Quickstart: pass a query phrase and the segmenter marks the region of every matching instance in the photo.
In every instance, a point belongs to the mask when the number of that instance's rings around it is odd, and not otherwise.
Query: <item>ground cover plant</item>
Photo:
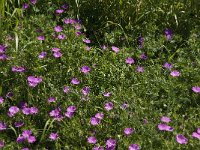
[[[190,30],[186,39],[167,26],[159,32],[157,26],[149,26],[148,32],[142,34],[134,39],[124,32],[122,26],[108,34],[102,39],[90,40],[96,38],[88,36],[82,20],[78,19],[76,11],[69,4],[49,2],[45,4],[40,1],[30,0],[23,3],[17,3],[18,9],[13,8],[14,13],[4,13],[5,19],[1,20],[0,67],[0,149],[21,149],[26,150],[39,149],[53,149],[80,150],[84,149],[103,150],[122,150],[127,149],[132,150],[179,149],[198,150],[200,146],[200,122],[199,118],[200,106],[200,47],[200,30],[196,26]]]

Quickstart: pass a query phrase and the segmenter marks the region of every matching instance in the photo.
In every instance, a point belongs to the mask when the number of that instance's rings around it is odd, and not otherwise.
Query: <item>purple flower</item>
[[[47,53],[48,52],[41,52],[38,57],[42,59],[46,57]]]
[[[80,30],[81,29],[81,25],[79,24],[75,25],[74,27],[76,30]]]
[[[66,35],[64,34],[59,34],[57,38],[61,40],[62,40],[66,39]]]
[[[61,8],[64,8],[62,9],[67,10],[69,8],[69,4],[66,3],[62,5]]]
[[[166,28],[164,31],[165,36],[168,41],[171,40],[172,36],[173,36],[173,32],[172,29]]]
[[[25,102],[21,101],[20,104],[20,108],[24,108],[28,106],[29,105]]]
[[[50,139],[54,141],[58,139],[58,133],[51,133],[49,137]]]
[[[91,150],[103,150],[105,149],[101,146],[96,146]]]
[[[133,58],[129,57],[126,59],[126,63],[130,65],[133,64],[135,63],[133,62],[135,62]]]
[[[146,60],[148,58],[144,53],[140,55],[140,58],[144,60]]]
[[[198,93],[200,93],[200,87],[199,86],[195,86],[193,87],[192,88],[193,92]]]
[[[16,106],[11,106],[9,109],[9,116],[12,117],[17,113],[19,112],[19,108]]]
[[[76,79],[78,78],[73,78],[71,81],[72,84],[77,85],[80,83],[80,80]]]
[[[30,1],[34,6],[37,2],[37,0],[30,0]]]
[[[21,136],[18,136],[16,141],[17,143],[21,143],[25,141],[26,140],[23,136],[19,135]]]
[[[100,112],[96,114],[95,117],[101,120],[104,118],[104,114]]]
[[[63,9],[59,9],[55,11],[57,15],[59,15],[63,13],[65,11]]]
[[[37,114],[39,110],[37,109],[39,108],[34,107],[30,107],[30,114]]]
[[[158,129],[162,131],[170,131],[170,132],[174,130],[173,128],[165,124],[158,124]]]
[[[6,94],[6,98],[12,98],[14,96],[13,92],[9,92]]]
[[[22,8],[26,10],[27,9],[29,8],[29,4],[28,3],[24,3],[22,7]]]
[[[197,133],[200,134],[200,126],[197,130]]]
[[[196,132],[193,132],[192,135],[192,137],[196,138],[200,140],[200,134]]]
[[[106,143],[106,149],[109,150],[114,150],[116,146],[116,140],[115,139],[111,139],[111,138],[107,140]]]
[[[20,121],[14,123],[15,127],[17,127],[18,128],[23,126],[24,124],[24,122]]]
[[[0,43],[0,54],[6,53],[5,52],[7,48],[5,45],[1,45]]]
[[[124,130],[124,134],[127,135],[131,135],[134,131],[134,129],[132,128],[125,128]]]
[[[54,102],[55,102],[56,98],[54,97],[49,97],[48,100],[49,103]]]
[[[45,40],[45,38],[42,34],[42,36],[37,37],[38,40],[43,41]]]
[[[174,77],[176,77],[180,76],[180,72],[176,70],[173,71],[169,74]]]
[[[85,49],[88,51],[92,48],[86,45]]]
[[[128,149],[129,150],[140,150],[140,147],[136,144],[131,144]]]
[[[74,112],[67,112],[69,111],[65,112],[65,116],[69,118],[72,118],[74,116]]]
[[[81,92],[82,92],[84,96],[87,96],[89,94],[90,90],[91,89],[87,86],[86,86],[82,88]]]
[[[53,49],[52,47],[52,52],[59,52],[60,50],[60,48],[54,47]]]
[[[91,71],[90,67],[88,66],[82,66],[81,68],[81,72],[86,74]]]
[[[79,31],[78,30],[75,34],[77,35],[75,36],[80,36],[82,33]]]
[[[60,26],[56,26],[55,28],[54,26],[54,31],[56,32],[60,32],[64,29]]]
[[[125,103],[124,103],[119,107],[123,110],[124,110],[128,108],[129,106],[129,104]]]
[[[188,143],[188,139],[183,135],[182,134],[178,134],[176,137],[176,141],[180,144],[187,144]]]
[[[30,87],[36,87],[41,81],[42,83],[42,78],[41,77],[29,76],[28,78],[28,82]]]
[[[103,45],[101,46],[102,50],[106,50],[107,48],[107,46],[105,45]]]
[[[61,109],[59,107],[57,108],[54,110],[53,110],[49,113],[51,117],[58,117],[60,114]]]
[[[119,48],[115,46],[113,46],[111,47],[114,52],[118,53],[119,52]]]
[[[90,120],[90,124],[95,126],[99,124],[100,124],[100,119],[95,117],[92,117]]]
[[[2,97],[0,97],[0,104],[3,104],[4,102],[4,98]]]
[[[29,150],[29,148],[25,148],[27,147],[20,149],[22,150]]]
[[[92,144],[96,144],[97,142],[97,141],[96,137],[92,136],[91,137],[87,137],[89,138],[87,139],[88,143]]]
[[[166,122],[167,123],[171,122],[170,118],[165,116],[163,116],[163,118],[162,116],[160,120],[163,122]]]
[[[144,71],[143,67],[139,66],[138,66],[136,70],[138,71],[136,72],[142,72],[140,73],[144,72]]]
[[[140,35],[137,39],[138,46],[139,48],[143,48],[144,44],[144,38],[141,36]]]
[[[26,69],[23,67],[21,67],[13,66],[12,69],[13,72],[24,72]]]
[[[173,68],[172,64],[171,64],[167,62],[163,65],[164,68],[171,69]]]
[[[32,135],[32,131],[30,130],[25,130],[22,132],[22,136],[27,139],[28,137]]]
[[[83,42],[88,44],[92,42],[88,39],[83,39]]]
[[[73,19],[69,18],[68,18],[64,20],[64,23],[67,24],[73,24],[77,23],[77,21]]]
[[[62,53],[60,52],[54,52],[53,55],[55,58],[59,58],[62,57]]]
[[[25,107],[23,108],[22,109],[22,113],[26,115],[29,115],[30,113],[30,108]]]
[[[34,136],[29,136],[27,140],[28,140],[28,143],[34,143],[36,141],[36,137]]]
[[[0,140],[0,148],[2,148],[6,145],[5,144],[4,142]]]
[[[68,93],[70,89],[70,87],[68,86],[64,86],[63,91],[64,93]]]
[[[0,131],[8,129],[7,128],[7,126],[5,122],[0,121]]]
[[[8,58],[9,57],[5,54],[1,54],[0,52],[0,60],[7,60]]]
[[[72,105],[67,108],[67,112],[75,112],[77,108],[75,108],[77,107]]]
[[[109,103],[105,103],[104,108],[108,111],[112,110],[114,106],[115,105],[111,102],[107,102]]]
[[[102,94],[104,95],[102,96],[106,97],[110,97],[111,96],[111,92],[106,92]]]

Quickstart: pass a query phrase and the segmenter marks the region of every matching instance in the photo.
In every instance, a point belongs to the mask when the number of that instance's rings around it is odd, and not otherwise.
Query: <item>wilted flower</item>
[[[108,102],[107,104],[106,102],[104,108],[108,111],[112,110],[114,106],[115,105],[111,102]]]
[[[171,40],[172,36],[173,36],[173,32],[172,29],[171,29],[168,28],[164,30],[164,32],[165,36],[168,41]]]
[[[84,66],[82,67],[81,68],[81,72],[86,74],[91,71],[90,67],[88,66]]]
[[[111,138],[107,140],[106,143],[106,149],[110,150],[114,150],[116,146],[116,140],[115,139],[111,139]]]
[[[72,84],[77,85],[81,82],[76,78],[73,78],[71,81]]]
[[[60,32],[64,29],[60,26],[56,26],[55,28],[54,26],[54,31],[56,32]]]
[[[162,131],[170,131],[170,132],[174,130],[173,128],[165,124],[158,124],[158,129]]]
[[[23,67],[21,67],[13,66],[12,69],[13,72],[24,72],[26,69]]]
[[[46,57],[47,53],[48,52],[41,52],[38,57],[42,59]]]
[[[42,78],[41,77],[29,76],[28,79],[29,86],[34,87],[35,87],[40,83],[42,82]]]
[[[128,149],[129,150],[140,150],[140,147],[136,144],[131,144]]]
[[[169,74],[174,77],[176,77],[180,76],[180,72],[176,70],[173,71]]]
[[[171,122],[170,118],[165,116],[163,116],[163,118],[162,116],[160,120],[163,122],[167,122],[165,123]]]
[[[95,117],[92,117],[90,120],[90,124],[95,126],[99,124],[100,124],[100,119]]]
[[[126,63],[131,65],[132,64],[135,62],[133,58],[129,57],[126,59]]]
[[[163,66],[163,67],[168,69],[172,69],[173,65],[172,67],[172,64],[168,63],[167,61]]]
[[[87,139],[88,143],[92,144],[96,144],[97,142],[97,141],[96,137],[92,136],[91,137],[87,137],[89,138]]]
[[[200,93],[200,87],[199,86],[195,86],[193,87],[192,88],[193,92],[198,93]]]
[[[82,88],[81,92],[82,92],[84,96],[87,96],[89,94],[90,90],[91,89],[87,86],[86,86]]]
[[[131,135],[134,131],[134,129],[132,128],[125,128],[124,130],[124,134],[127,135]]]
[[[45,40],[45,38],[42,34],[42,36],[37,37],[38,40],[43,41]]]
[[[59,136],[58,137],[58,133],[51,133],[49,137],[50,139],[54,141],[55,140],[57,140]]]
[[[188,139],[183,135],[182,134],[178,134],[176,137],[176,141],[180,144],[187,144],[188,143]]]
[[[113,46],[111,47],[114,52],[118,53],[119,52],[119,48],[115,46]]]

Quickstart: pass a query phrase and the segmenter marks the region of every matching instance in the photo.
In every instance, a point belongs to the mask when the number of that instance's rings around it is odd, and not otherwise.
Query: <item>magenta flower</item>
[[[19,112],[19,108],[16,106],[12,106],[9,108],[9,113],[7,114],[11,117],[12,117],[17,113]]]
[[[61,8],[64,8],[62,9],[67,10],[69,8],[69,4],[66,3],[62,5]]]
[[[60,50],[60,48],[54,47],[53,49],[52,47],[52,52],[59,52]]]
[[[17,137],[16,141],[17,143],[21,143],[25,141],[26,139],[22,136],[21,135]]]
[[[100,125],[100,119],[95,117],[92,117],[90,120],[90,124],[94,126],[98,125],[99,123]]]
[[[39,108],[34,107],[30,107],[30,114],[37,114],[39,110],[37,109]]]
[[[133,62],[135,62],[133,58],[129,57],[126,59],[126,63],[130,65],[133,64],[135,63]]]
[[[59,15],[65,12],[64,11],[63,9],[59,9],[55,11],[57,15]]]
[[[119,48],[115,46],[113,46],[111,47],[114,52],[118,53],[119,52]]]
[[[28,82],[30,87],[35,87],[40,83],[42,82],[42,78],[41,77],[29,76],[28,78]]]
[[[82,88],[81,92],[82,92],[84,96],[87,96],[89,94],[90,90],[91,89],[87,86],[86,86]]]
[[[13,72],[24,72],[26,69],[23,67],[21,67],[13,66],[12,69]]]
[[[34,6],[37,2],[37,0],[30,0],[30,1]]]
[[[30,108],[25,107],[23,108],[22,109],[22,113],[26,115],[29,115],[30,113]]]
[[[52,117],[56,117],[60,116],[61,110],[59,107],[55,109],[50,112],[49,115]]]
[[[136,72],[142,72],[140,73],[144,72],[144,71],[143,67],[139,66],[138,66],[136,70],[138,71]]]
[[[105,149],[101,146],[96,146],[91,150],[103,150]]]
[[[105,45],[103,45],[101,46],[102,50],[106,50],[107,48],[107,46]]]
[[[54,31],[56,32],[60,32],[64,29],[60,26],[56,26],[55,28],[54,26]]]
[[[59,58],[62,57],[62,53],[60,52],[54,52],[53,55],[55,58]]]
[[[45,38],[42,34],[42,36],[37,37],[38,40],[43,41],[45,40]]]
[[[176,77],[180,76],[180,72],[176,70],[173,71],[169,74],[174,77]]]
[[[89,66],[84,66],[82,67],[81,68],[81,72],[85,74],[89,73],[91,70]]]
[[[59,135],[58,137],[58,133],[51,133],[49,137],[50,139],[54,141],[58,139]]]
[[[1,141],[0,139],[0,148],[3,148],[5,145],[4,141]]]
[[[54,102],[55,102],[56,98],[54,97],[49,97],[48,100],[49,103]]]
[[[101,120],[104,118],[104,114],[100,112],[96,114],[95,117]]]
[[[120,108],[123,110],[127,109],[129,107],[129,103],[128,105],[125,101],[121,106],[120,104]]]
[[[192,137],[196,138],[200,140],[200,134],[196,133],[198,132],[193,132],[192,135]]]
[[[0,104],[3,104],[4,102],[4,98],[2,97],[0,97]]]
[[[97,141],[96,137],[92,136],[91,137],[87,137],[89,138],[87,139],[88,143],[92,144],[96,144],[97,142]]]
[[[72,84],[77,85],[80,83],[80,80],[76,79],[78,78],[73,78],[71,81]]]
[[[72,105],[67,108],[67,112],[75,112],[77,108],[75,108],[77,107]]]
[[[148,58],[144,53],[140,55],[140,57],[142,60],[146,60]]]
[[[28,143],[34,143],[36,141],[36,137],[34,136],[29,136],[27,139]]]
[[[5,52],[7,48],[7,46],[3,45],[0,44],[0,54],[6,53]]]
[[[192,88],[193,92],[198,93],[200,93],[200,87],[199,86],[195,86],[193,87]]]
[[[69,18],[68,18],[64,20],[64,23],[67,24],[73,24],[77,23],[77,21],[73,19]]]
[[[8,129],[7,128],[7,124],[4,122],[0,121],[0,131]]]
[[[111,139],[111,138],[107,140],[106,143],[106,149],[109,150],[114,150],[116,146],[116,140],[115,139]]]
[[[102,94],[104,95],[102,96],[106,97],[110,97],[111,96],[111,92],[106,92]]]
[[[79,24],[75,25],[74,27],[76,30],[80,30],[81,29],[81,25]]]
[[[173,36],[173,32],[172,29],[166,28],[164,31],[165,36],[167,40],[167,41],[171,40],[172,36]]]
[[[74,112],[67,112],[69,111],[65,112],[65,116],[69,118],[72,118],[74,116]]]
[[[1,54],[0,52],[0,60],[7,60],[8,58],[9,57],[5,54]]]
[[[137,38],[138,48],[143,48],[144,46],[144,38],[141,36],[140,36]]]
[[[167,123],[171,122],[170,118],[165,116],[163,116],[163,118],[162,116],[160,120],[163,122],[166,122]]]
[[[80,36],[82,33],[79,31],[78,30],[75,34],[77,35],[75,36]]]
[[[27,138],[32,135],[32,131],[30,130],[25,130],[22,132],[22,136],[25,138]]]
[[[140,147],[136,144],[131,144],[128,149],[129,150],[140,150]]]
[[[24,126],[24,122],[20,121],[14,123],[15,127],[19,128],[20,127]]]
[[[27,9],[29,8],[29,4],[28,3],[24,3],[22,7],[22,8],[26,10]]]
[[[163,65],[164,68],[171,69],[173,68],[173,65],[167,62]]]
[[[105,103],[104,108],[108,111],[112,110],[114,106],[115,105],[111,102],[107,102],[109,103]]]
[[[87,44],[91,43],[91,41],[90,40],[86,38],[87,39],[83,39],[83,42]]]
[[[60,34],[56,37],[61,40],[62,40],[66,39],[66,35],[64,34]]]
[[[29,150],[29,148],[25,148],[27,147],[20,149],[22,150]]]
[[[158,124],[158,129],[161,131],[170,131],[170,132],[174,130],[173,128],[165,124]]]
[[[47,54],[47,52],[41,52],[38,57],[41,59],[45,58]]]
[[[70,87],[68,86],[64,86],[63,88],[63,92],[66,93],[68,93],[70,89]]]
[[[176,141],[180,144],[187,144],[188,143],[188,139],[183,135],[182,134],[178,134],[176,137]]]
[[[125,128],[124,130],[124,134],[127,135],[131,135],[134,131],[134,129],[132,128]]]

